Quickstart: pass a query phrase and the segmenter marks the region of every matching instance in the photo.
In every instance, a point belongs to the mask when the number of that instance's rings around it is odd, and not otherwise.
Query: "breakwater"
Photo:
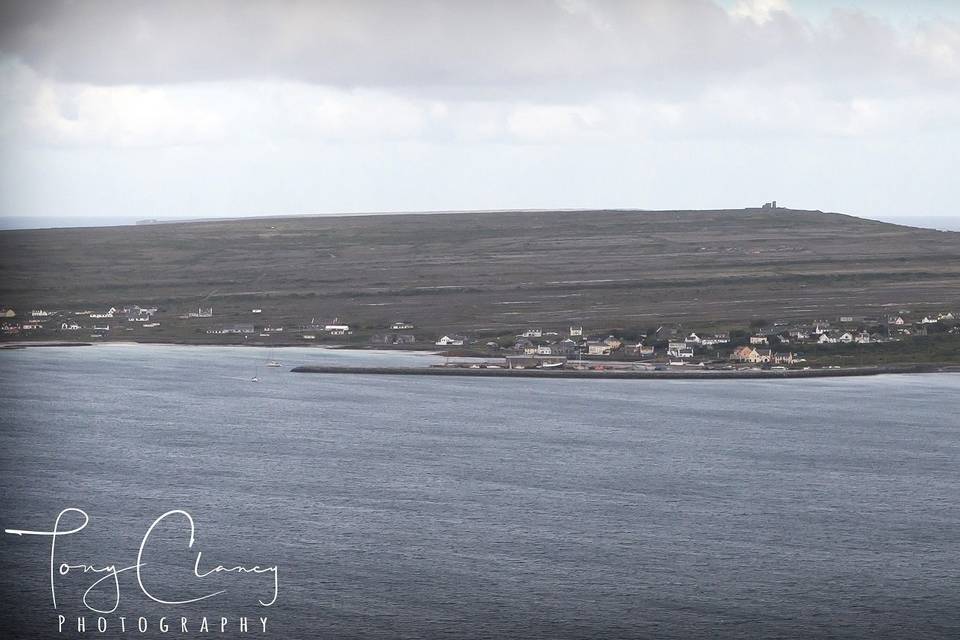
[[[440,376],[529,378],[556,379],[750,379],[808,378],[858,376],[900,373],[928,373],[948,370],[947,368],[929,364],[832,369],[781,370],[689,370],[685,371],[669,370],[661,371],[639,370],[608,370],[604,371],[569,369],[520,369],[453,367],[360,367],[338,366],[298,366],[291,370],[295,373]]]

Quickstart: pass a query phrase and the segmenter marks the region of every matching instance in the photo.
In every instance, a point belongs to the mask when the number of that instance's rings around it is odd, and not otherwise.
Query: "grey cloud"
[[[698,91],[704,83],[729,80],[834,82],[853,91],[883,91],[885,87],[957,80],[957,68],[930,58],[890,26],[857,12],[836,12],[825,26],[815,26],[793,15],[777,11],[763,24],[731,17],[722,7],[708,0],[657,0],[594,2],[588,0],[466,1],[416,0],[398,3],[390,0],[303,2],[95,0],[88,2],[61,1],[32,3],[6,2],[0,11],[0,50],[59,81],[99,84],[158,84],[262,78],[290,79],[344,87],[381,87],[473,96],[553,92],[567,97],[599,90],[621,90],[657,95]],[[931,45],[931,51],[958,47],[955,24],[951,33]]]

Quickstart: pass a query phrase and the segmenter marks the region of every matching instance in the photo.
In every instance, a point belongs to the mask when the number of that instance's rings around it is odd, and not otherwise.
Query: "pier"
[[[295,373],[373,375],[446,376],[558,379],[764,379],[866,376],[884,374],[940,372],[957,369],[929,364],[834,369],[740,370],[688,370],[684,371],[670,370],[606,370],[602,371],[582,369],[523,369],[448,367],[360,367],[338,366],[299,366],[290,370]]]

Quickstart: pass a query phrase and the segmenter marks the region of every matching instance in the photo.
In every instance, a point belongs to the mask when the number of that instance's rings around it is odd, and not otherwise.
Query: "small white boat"
[[[271,360],[265,365],[268,367],[274,368],[281,367],[281,363],[275,360]]]
[[[255,375],[250,381],[255,383],[260,381],[260,379],[259,377]]]

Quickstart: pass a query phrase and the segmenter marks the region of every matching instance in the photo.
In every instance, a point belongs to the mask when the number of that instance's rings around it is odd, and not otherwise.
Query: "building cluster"
[[[412,345],[417,343],[418,341],[415,335],[408,332],[414,329],[414,324],[406,321],[395,321],[389,327],[389,331],[382,333],[377,333],[372,336],[370,340],[370,344],[389,346],[393,346]]]
[[[883,317],[840,316],[836,319],[801,322],[754,322],[749,329],[720,332],[688,331],[677,325],[663,325],[645,332],[593,333],[578,325],[558,330],[530,327],[514,336],[489,339],[451,333],[427,340],[414,334],[415,325],[402,319],[375,329],[363,327],[360,338],[378,346],[434,346],[450,350],[505,353],[508,357],[563,360],[570,359],[631,360],[678,364],[722,362],[755,365],[793,365],[802,359],[799,354],[821,345],[872,345],[936,333],[960,334],[960,327],[951,311],[920,316],[905,310]],[[72,334],[101,338],[116,336],[118,331],[152,330],[161,326],[161,313],[156,306],[129,305],[95,310],[67,311],[36,308],[21,316],[12,308],[0,307],[0,336]],[[268,321],[262,308],[249,309],[251,321],[218,323],[212,307],[201,307],[167,317],[175,318],[174,325],[207,335],[249,338],[275,338],[289,336],[293,340],[354,340],[355,328],[337,317],[327,320],[311,318],[309,322],[295,325]],[[232,320],[237,320],[237,312],[225,314]]]
[[[914,321],[907,310],[895,315],[882,318],[842,316],[832,321],[758,323],[749,330],[717,333],[713,332],[684,332],[680,327],[665,325],[632,339],[612,334],[589,334],[580,326],[572,326],[566,332],[529,328],[517,335],[510,346],[495,342],[483,342],[459,334],[446,334],[436,340],[435,345],[442,347],[476,347],[481,350],[500,349],[528,358],[600,358],[660,361],[676,364],[683,363],[725,362],[755,365],[792,365],[804,360],[798,353],[819,345],[840,344],[877,344],[896,341],[913,336],[926,336],[933,326],[938,331],[959,334],[960,330],[951,312],[928,315]]]
[[[32,310],[22,319],[13,308],[0,307],[0,335],[9,336],[64,334],[75,334],[79,337],[103,338],[115,335],[120,331],[132,331],[138,328],[155,329],[162,325],[157,316],[162,315],[156,306],[128,305],[94,310],[50,310],[39,308]],[[235,322],[223,324],[215,324],[214,308],[201,306],[183,313],[171,315],[182,326],[191,327],[197,332],[212,336],[268,337],[294,333],[301,339],[314,340],[319,336],[330,337],[347,337],[353,334],[353,328],[337,319],[325,322],[312,318],[310,322],[296,327],[288,327],[281,323],[249,322]],[[407,344],[415,342],[413,336],[405,334],[394,334],[394,339],[386,344]],[[394,323],[391,329],[412,329],[412,323]],[[250,309],[250,315],[261,317],[264,312],[261,308]]]
[[[138,326],[149,329],[159,327],[161,323],[154,318],[158,312],[158,307],[142,307],[138,305],[128,305],[119,308],[115,307],[100,310],[54,311],[40,308],[32,309],[26,317],[19,321],[16,311],[10,308],[0,308],[0,334],[8,336],[29,335],[45,332],[72,333],[86,331],[92,332],[89,337],[103,337],[105,333],[121,328]]]
[[[834,321],[818,320],[811,323],[791,324],[778,322],[760,329],[750,339],[751,344],[780,344],[784,345],[797,344],[803,345],[818,344],[872,344],[897,341],[907,337],[928,335],[931,330],[956,332],[955,318],[951,311],[925,315],[917,320],[909,311],[905,310],[882,318],[845,315]]]
[[[582,326],[571,326],[566,333],[529,329],[518,336],[512,346],[513,352],[527,356],[602,357],[621,356],[638,359],[652,359],[659,355],[671,359],[686,360],[707,352],[712,348],[729,344],[731,339],[729,333],[712,333],[700,335],[696,332],[682,335],[677,327],[661,326],[649,334],[642,334],[633,339],[610,334],[592,334],[585,332]]]
[[[760,364],[793,364],[799,360],[794,352],[775,352],[771,349],[767,348],[761,348],[751,345],[741,345],[733,350],[730,356],[730,360],[741,363]]]

